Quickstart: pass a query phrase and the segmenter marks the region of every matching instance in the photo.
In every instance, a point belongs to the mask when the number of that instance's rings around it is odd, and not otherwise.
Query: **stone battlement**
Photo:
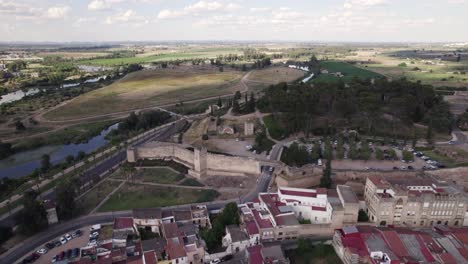
[[[209,153],[205,148],[198,149],[189,145],[161,142],[150,142],[143,145],[136,147],[127,148],[127,160],[132,163],[142,159],[169,159],[182,164],[189,168],[189,175],[197,178],[201,178],[207,176],[215,175],[222,176],[238,176],[257,175],[261,173],[260,166],[260,162],[256,160],[244,157],[229,156],[220,154]]]

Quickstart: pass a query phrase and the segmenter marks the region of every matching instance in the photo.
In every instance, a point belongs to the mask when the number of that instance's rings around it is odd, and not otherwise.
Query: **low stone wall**
[[[141,146],[127,149],[127,158],[128,162],[135,162],[141,159],[170,159],[189,167],[189,175],[198,178],[206,176],[240,176],[257,175],[261,173],[260,168],[260,162],[254,159],[242,157],[230,156],[219,154],[209,153],[204,149],[194,149],[189,145],[178,144],[162,142],[151,142]]]

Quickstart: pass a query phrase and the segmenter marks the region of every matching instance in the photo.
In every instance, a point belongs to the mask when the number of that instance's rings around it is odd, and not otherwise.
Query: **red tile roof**
[[[253,221],[247,221],[246,223],[245,221],[247,232],[250,235],[254,235],[259,234],[259,230],[256,223]]]
[[[252,247],[247,248],[249,255],[249,264],[263,264],[263,259],[261,253],[262,246],[261,245],[257,245]]]
[[[254,209],[255,210],[252,210],[255,220],[260,228],[269,228],[273,227],[273,226],[270,220],[266,219],[262,219],[258,211]]]
[[[155,251],[148,251],[150,252],[145,252],[144,255],[144,259],[146,264],[157,264],[157,259],[155,253]]]
[[[405,256],[409,256],[409,254],[405,246],[395,231],[381,231],[381,233],[385,241],[390,249],[400,258],[404,257]]]
[[[177,237],[181,235],[182,235],[178,227],[177,223],[173,222],[171,223],[164,223],[163,225],[163,229],[164,237],[167,239]]]
[[[180,238],[176,238],[168,239],[167,241],[167,245],[166,249],[168,256],[168,257],[170,260],[184,257],[186,256],[185,247],[184,249],[183,239],[179,237]]]
[[[325,188],[317,188],[316,190],[317,194],[327,194],[327,189]]]
[[[440,253],[440,258],[441,258],[444,264],[457,264],[457,262],[453,256],[449,253],[442,253],[441,255]]]
[[[284,195],[296,196],[309,197],[316,197],[317,195],[317,193],[313,192],[300,191],[288,190],[280,189],[280,193]]]
[[[327,211],[326,207],[312,206],[312,210],[317,211]]]
[[[114,219],[114,226],[113,228],[118,230],[119,229],[123,229],[132,228],[133,226],[133,218],[131,217],[118,217]]]

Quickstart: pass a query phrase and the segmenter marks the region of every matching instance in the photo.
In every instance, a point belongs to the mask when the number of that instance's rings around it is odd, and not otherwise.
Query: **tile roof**
[[[262,246],[261,245],[257,245],[247,248],[247,249],[249,256],[249,264],[263,264],[263,259],[261,253]]]
[[[257,210],[253,209],[252,211],[254,216],[254,218],[258,225],[261,229],[264,228],[272,228],[273,226],[273,225],[269,219],[262,219],[259,212]]]
[[[131,217],[118,217],[114,219],[114,224],[113,228],[118,230],[119,229],[124,229],[133,228],[133,223],[134,225],[133,218]]]
[[[180,237],[177,237],[173,238],[167,239],[167,244],[166,249],[168,256],[169,259],[175,259],[183,257],[187,256],[186,255],[186,253],[182,239]]]
[[[254,222],[256,221],[247,221],[245,222],[246,226],[246,229],[248,234],[250,235],[254,235],[259,234],[259,230],[256,223]]]
[[[315,192],[297,191],[293,190],[288,190],[282,189],[280,188],[279,190],[281,194],[286,195],[294,196],[311,197],[316,197],[317,195],[317,193]]]
[[[150,252],[145,252],[143,256],[145,264],[157,264],[157,259],[154,251],[148,251]]]
[[[164,223],[163,225],[163,229],[164,237],[167,239],[171,238],[178,237],[183,234],[179,230],[177,223],[173,222],[171,223]]]

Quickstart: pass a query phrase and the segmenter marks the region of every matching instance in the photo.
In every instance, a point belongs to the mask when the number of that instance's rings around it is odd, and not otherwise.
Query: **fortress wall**
[[[171,159],[184,165],[190,168],[189,173],[190,174],[195,177],[200,177],[203,175],[220,176],[257,175],[261,173],[260,168],[260,162],[255,160],[241,157],[226,156],[221,154],[206,153],[206,149],[193,151],[186,148],[186,146],[172,143],[159,143],[153,142],[149,144],[134,148],[129,148],[127,151],[127,158],[129,162],[134,162],[139,159]]]
[[[219,171],[236,172],[247,174],[251,174],[255,175],[260,173],[260,164],[258,161],[246,158],[240,157],[226,156],[218,154],[214,154],[208,153],[207,156],[207,170]]]

